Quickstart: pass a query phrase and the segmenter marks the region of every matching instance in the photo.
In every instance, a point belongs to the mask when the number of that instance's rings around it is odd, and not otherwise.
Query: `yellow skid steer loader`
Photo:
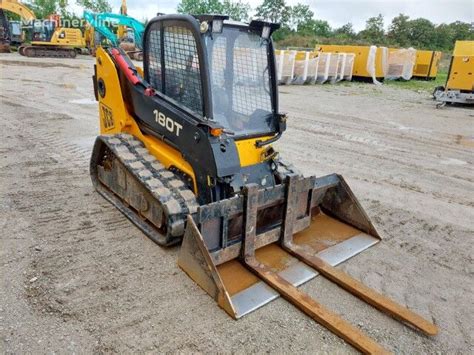
[[[436,326],[363,285],[334,267],[380,241],[379,235],[344,179],[336,174],[320,177],[303,177],[280,159],[271,144],[280,138],[286,127],[286,116],[278,111],[278,96],[272,33],[279,25],[256,20],[246,24],[229,21],[226,16],[206,15],[193,17],[186,15],[162,15],[151,20],[145,29],[143,69],[135,67],[121,48],[99,48],[93,81],[100,112],[100,135],[95,142],[90,165],[92,181],[99,193],[112,203],[157,244],[167,246],[182,242],[178,265],[232,317],[239,318],[275,299],[281,295],[305,313],[363,352],[381,353],[386,351],[362,332],[322,306],[296,287],[321,274],[382,311],[430,335],[438,333]]]

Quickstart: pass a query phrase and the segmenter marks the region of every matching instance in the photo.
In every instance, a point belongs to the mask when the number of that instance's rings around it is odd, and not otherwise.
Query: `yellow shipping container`
[[[413,75],[414,78],[430,80],[436,79],[437,74],[440,61],[442,56],[442,52],[438,51],[421,50],[417,50],[416,61],[414,70]]]
[[[353,79],[369,79],[374,77],[369,71],[368,65],[371,53],[371,47],[369,46],[334,45],[319,45],[316,49],[322,52],[339,53],[351,53],[355,54],[353,70]],[[375,59],[375,78],[378,80],[383,80],[386,72],[388,49],[380,47],[376,48]]]

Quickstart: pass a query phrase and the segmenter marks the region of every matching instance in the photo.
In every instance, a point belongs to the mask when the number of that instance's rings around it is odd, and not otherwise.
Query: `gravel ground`
[[[1,235],[0,262],[0,349],[1,353],[104,352],[201,352],[354,353],[353,349],[337,337],[305,316],[284,300],[279,299],[238,321],[232,320],[176,266],[178,248],[162,249],[149,240],[120,213],[93,190],[88,173],[88,161],[93,141],[98,131],[97,105],[94,99],[91,80],[93,59],[83,56],[74,60],[30,59],[3,53],[0,57],[0,85],[2,137],[0,141],[0,216]],[[473,290],[474,180],[474,111],[468,108],[448,107],[437,111],[428,94],[374,85],[349,83],[330,86],[280,87],[281,110],[289,113],[288,131],[277,145],[283,156],[306,174],[322,175],[337,172],[344,176],[384,238],[383,242],[343,264],[342,269],[436,323],[440,328],[440,335],[428,338],[390,319],[319,277],[301,287],[325,305],[359,327],[389,350],[406,354],[420,353],[467,354],[474,348]]]

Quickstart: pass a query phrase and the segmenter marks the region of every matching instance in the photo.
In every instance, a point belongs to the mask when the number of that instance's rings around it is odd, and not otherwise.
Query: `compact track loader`
[[[152,19],[146,26],[143,45],[144,55],[143,70],[135,66],[121,48],[98,48],[93,82],[99,105],[101,134],[95,142],[90,165],[92,180],[97,190],[154,241],[163,247],[182,242],[178,265],[232,317],[239,318],[275,299],[281,295],[305,313],[363,352],[384,353],[385,349],[359,331],[296,287],[320,274],[391,316],[429,335],[437,334],[436,326],[363,285],[334,267],[380,241],[380,236],[343,178],[335,174],[319,177],[302,177],[280,159],[271,144],[280,138],[286,127],[286,116],[278,112],[278,96],[274,54],[271,35],[278,25],[260,21],[245,24],[228,21],[226,16],[163,15]]]

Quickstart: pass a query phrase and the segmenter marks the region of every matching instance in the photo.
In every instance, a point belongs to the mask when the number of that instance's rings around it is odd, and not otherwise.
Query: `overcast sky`
[[[428,19],[437,24],[454,22],[458,20],[470,23],[474,22],[474,0],[286,0],[287,4],[292,5],[299,3],[308,4],[314,13],[316,18],[328,21],[332,27],[339,27],[349,22],[353,24],[354,28],[358,31],[364,28],[366,19],[380,13],[384,16],[386,28],[392,19],[400,13],[408,15],[412,18],[423,17]],[[175,13],[179,0],[127,0],[128,11],[129,15],[140,20],[152,18],[157,12],[170,13]],[[122,0],[110,0],[114,12],[118,12]],[[262,0],[247,1],[254,8],[264,1]],[[81,10],[74,6],[75,13],[81,14]]]

